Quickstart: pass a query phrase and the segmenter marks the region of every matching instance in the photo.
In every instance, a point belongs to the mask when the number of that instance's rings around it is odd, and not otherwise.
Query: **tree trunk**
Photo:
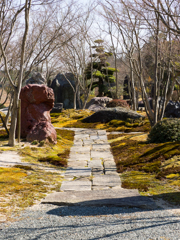
[[[136,94],[135,86],[134,82],[134,78],[133,67],[131,59],[129,60],[130,66],[130,73],[131,85],[131,89],[132,97],[131,95],[132,101],[132,109],[135,111],[137,111],[137,107]]]
[[[15,146],[16,141],[15,140],[16,129],[17,121],[17,116],[18,100],[18,93],[16,89],[14,92],[13,102],[11,116],[11,122],[9,134],[9,140],[8,144],[11,146]]]

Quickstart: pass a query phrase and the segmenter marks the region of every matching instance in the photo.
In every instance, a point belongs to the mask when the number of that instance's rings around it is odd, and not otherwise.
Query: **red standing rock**
[[[34,140],[38,140],[40,141],[44,140],[48,142],[56,144],[57,142],[57,138],[56,131],[51,123],[50,112],[53,107],[54,103],[54,96],[53,89],[49,88],[45,85],[31,84],[27,85],[21,89],[20,97],[21,101],[21,137],[26,139],[31,142]]]

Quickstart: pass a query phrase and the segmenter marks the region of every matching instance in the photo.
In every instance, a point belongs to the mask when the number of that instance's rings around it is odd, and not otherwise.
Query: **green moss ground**
[[[52,113],[51,115],[52,123],[54,127],[64,127],[87,128],[100,129],[104,129],[111,132],[111,131],[130,132],[148,132],[150,129],[150,124],[148,120],[147,119],[143,120],[142,119],[138,120],[134,120],[129,119],[126,121],[117,120],[113,120],[108,123],[99,123],[101,122],[93,123],[83,123],[82,121],[84,118],[89,116],[93,114],[93,112],[88,110],[76,110],[70,109],[68,110],[63,110],[62,113]]]
[[[52,167],[63,171],[63,170],[67,165],[67,160],[69,156],[70,149],[73,144],[74,135],[74,131],[61,130],[57,129],[57,145],[46,145],[40,146],[40,144],[34,145],[30,144],[26,147],[26,143],[13,147],[8,147],[7,144],[8,139],[4,130],[0,130],[0,137],[1,151],[11,150],[16,151],[23,157],[21,160],[33,164],[30,166],[25,166],[17,165],[13,167],[8,168],[4,168],[0,167],[0,215],[4,215],[9,218],[12,212],[16,212],[24,208],[32,205],[38,200],[42,199],[47,192],[58,191],[61,185],[62,179],[61,175],[56,171],[52,172],[48,171],[48,167]]]
[[[155,198],[160,197],[170,202],[171,203],[180,204],[180,142],[173,142],[154,144],[143,141],[138,140],[134,140],[134,135],[124,135],[120,134],[118,135],[109,135],[108,138],[111,145],[111,149],[115,160],[118,172],[121,173],[122,183],[122,187],[130,189],[138,189],[142,195],[148,196],[152,196]]]

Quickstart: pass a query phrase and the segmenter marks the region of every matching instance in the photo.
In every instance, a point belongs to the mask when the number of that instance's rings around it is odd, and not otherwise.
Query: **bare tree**
[[[116,9],[114,8],[115,2],[106,1],[106,8],[108,8],[108,12],[111,19],[114,24],[120,32],[122,39],[123,44],[126,51],[126,55],[129,60],[129,65],[132,73],[131,78],[132,83],[132,77],[134,74],[138,77],[141,89],[142,96],[147,114],[152,125],[163,118],[165,108],[170,98],[175,82],[175,80],[178,75],[174,64],[176,61],[172,61],[172,38],[170,32],[170,28],[163,37],[163,41],[160,42],[160,36],[164,33],[164,29],[160,21],[161,18],[159,14],[159,10],[161,5],[161,1],[157,1],[156,10],[153,9],[149,15],[147,8],[147,4],[145,8],[141,1],[135,3],[130,0],[128,1],[120,0],[116,2]],[[153,43],[154,43],[152,52],[154,55],[154,73],[153,77],[154,79],[153,110],[152,110],[148,99],[148,95],[146,87],[146,76],[144,66],[144,61],[143,61],[145,45],[147,44],[148,36],[152,36],[154,39]],[[162,50],[162,45],[165,46],[166,44],[166,57]],[[167,19],[170,25],[170,14]],[[164,102],[160,106],[160,98]],[[165,79],[165,71],[167,77]],[[118,10],[118,4],[120,7]],[[118,11],[121,9],[123,11]],[[139,2],[141,3],[139,6]]]
[[[4,59],[6,72],[8,79],[14,90],[14,94],[12,111],[11,116],[11,124],[9,138],[9,144],[10,146],[14,146],[15,144],[15,133],[16,129],[17,117],[18,101],[21,88],[22,84],[23,72],[24,65],[25,51],[27,37],[29,26],[29,15],[31,4],[31,0],[26,0],[25,4],[24,5],[25,15],[24,13],[25,27],[24,32],[21,49],[21,57],[19,74],[19,78],[17,84],[17,85],[14,83],[10,75],[8,67],[8,63],[7,58],[3,45],[2,39],[2,35],[1,34],[0,43],[0,48]]]
[[[0,49],[3,61],[2,68],[4,64],[5,67],[7,78],[13,89],[13,103],[11,117],[11,123],[9,141],[9,145],[13,146],[15,143],[15,136],[17,117],[18,100],[21,88],[23,83],[27,78],[32,70],[40,67],[43,72],[45,63],[55,51],[59,51],[61,47],[76,35],[76,31],[72,31],[72,34],[67,36],[65,33],[73,28],[74,20],[80,16],[79,12],[75,8],[73,2],[70,3],[62,8],[58,5],[51,4],[54,1],[46,1],[46,5],[40,5],[42,10],[38,12],[37,7],[42,3],[40,0],[36,1],[26,0],[25,5],[18,5],[11,1],[5,1],[2,9],[4,13],[2,14],[1,21]],[[32,18],[29,18],[30,8],[34,11],[36,11],[37,17],[33,17],[37,20],[32,22]],[[15,28],[15,25],[18,20],[18,16],[21,17],[21,28],[14,32]],[[14,51],[10,51],[10,47],[13,47]],[[12,52],[16,52],[15,56],[12,56]],[[22,22],[22,17],[24,17],[24,25]],[[32,8],[35,4],[36,8]],[[46,6],[48,3],[48,9]],[[18,33],[20,37],[18,39]],[[14,38],[12,37],[14,33]]]

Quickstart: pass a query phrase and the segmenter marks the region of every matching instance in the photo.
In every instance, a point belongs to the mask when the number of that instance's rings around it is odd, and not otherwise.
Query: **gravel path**
[[[20,240],[33,239],[49,240],[58,239],[66,239],[70,240],[74,239],[78,240],[93,239],[93,240],[100,239],[146,240],[180,240],[180,214],[176,213],[176,211],[168,210],[161,210],[145,211],[135,208],[100,207],[91,207],[63,206],[61,207],[52,205],[48,205],[37,205],[21,213],[18,217],[18,221],[10,224],[4,224],[1,226],[0,237],[1,240],[10,239]]]

